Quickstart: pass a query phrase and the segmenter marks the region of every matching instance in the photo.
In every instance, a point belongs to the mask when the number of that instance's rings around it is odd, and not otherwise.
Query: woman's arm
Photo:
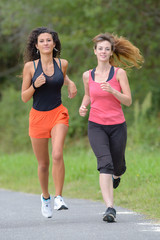
[[[32,75],[31,72],[31,62],[29,62],[24,65],[23,74],[23,80],[22,84],[21,95],[22,101],[26,103],[26,102],[30,100],[33,95],[35,91],[35,90],[31,84]]]
[[[86,114],[88,110],[86,107],[90,104],[90,100],[89,89],[88,81],[89,83],[89,71],[87,71],[83,73],[83,80],[85,93],[80,107],[79,109],[79,113],[81,117],[82,116],[84,117]]]
[[[69,98],[73,98],[75,97],[77,93],[77,89],[75,83],[69,79],[68,75],[66,75],[68,65],[68,61],[64,59],[61,59],[62,69],[62,70],[64,77],[64,85],[67,85],[68,87],[68,96]]]
[[[117,80],[119,81],[122,91],[122,93],[114,89],[110,86],[109,82],[101,83],[100,85],[102,89],[103,90],[109,92],[115,96],[121,103],[127,106],[130,106],[132,104],[132,100],[130,88],[128,80],[126,73],[123,69],[119,69],[117,72]]]
[[[46,80],[44,75],[43,74],[43,73],[36,79],[34,83],[35,88],[34,89],[33,84],[32,86],[31,81],[34,73],[34,69],[33,62],[28,62],[24,65],[23,74],[23,78],[21,94],[22,101],[25,102],[29,101],[32,97],[35,91],[35,89],[36,88],[40,87],[41,86],[46,83]]]
[[[68,87],[68,97],[70,98],[74,98],[75,97],[77,93],[77,89],[75,83],[69,79],[68,75],[65,75],[64,81],[64,85],[67,85]]]

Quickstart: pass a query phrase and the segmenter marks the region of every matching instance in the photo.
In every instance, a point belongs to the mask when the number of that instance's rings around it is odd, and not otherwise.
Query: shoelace
[[[45,207],[50,207],[49,203],[48,202],[48,201],[43,200],[43,205],[44,203]]]
[[[63,200],[61,196],[58,196],[55,198],[61,201],[63,201]]]

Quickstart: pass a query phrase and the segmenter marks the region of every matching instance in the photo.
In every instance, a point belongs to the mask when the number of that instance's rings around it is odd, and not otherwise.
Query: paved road
[[[0,189],[0,240],[53,240],[104,240],[145,240],[160,240],[160,225],[145,219],[144,216],[138,214],[116,206],[117,214],[117,223],[109,223],[102,221],[102,215],[105,210],[105,206],[104,203],[85,200],[73,199],[65,199],[69,207],[69,210],[58,211],[54,211],[53,218],[47,219],[41,216],[40,207],[41,207],[40,196],[32,194],[28,194]]]

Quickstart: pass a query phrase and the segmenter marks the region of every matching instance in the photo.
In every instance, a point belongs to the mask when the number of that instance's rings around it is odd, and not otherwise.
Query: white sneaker
[[[41,209],[42,215],[47,218],[51,218],[52,217],[52,213],[51,200],[51,196],[50,199],[45,200],[42,195],[41,193],[41,200],[42,204]]]
[[[63,199],[61,196],[58,196],[54,198],[54,209],[57,210],[63,210],[61,209],[67,210],[68,208]]]

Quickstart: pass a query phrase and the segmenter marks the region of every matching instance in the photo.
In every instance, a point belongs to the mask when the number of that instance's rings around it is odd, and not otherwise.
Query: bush
[[[146,144],[153,148],[155,147],[159,147],[160,143],[160,128],[159,119],[153,116],[150,110],[152,107],[152,95],[150,91],[146,96],[141,105],[138,100],[135,101],[134,108],[134,117],[132,125],[128,129],[129,142],[132,144],[137,144],[146,145]]]
[[[2,95],[2,99],[0,103],[1,114],[0,121],[0,149],[6,152],[19,151],[26,149],[30,146],[30,140],[28,136],[28,116],[31,103],[24,104],[21,99],[20,92],[15,90],[11,87],[4,90]]]
[[[4,90],[0,104],[1,113],[0,122],[0,151],[7,152],[17,152],[25,150],[31,151],[31,146],[30,139],[28,135],[28,124],[29,112],[31,108],[32,100],[27,103],[23,103],[21,99],[20,92],[11,87]],[[125,115],[127,120],[127,115],[129,115],[131,110],[133,116],[132,121],[127,121],[128,125],[128,144],[134,146],[141,144],[142,145],[147,145],[147,144],[153,148],[158,147],[160,143],[160,130],[159,119],[151,115],[150,109],[152,109],[152,96],[149,92],[141,105],[137,100],[131,108],[125,108]],[[70,125],[67,137],[69,141],[74,141],[78,139],[87,135],[87,129],[88,115],[84,118],[80,117],[78,112],[84,93],[82,81],[77,83],[78,92],[77,96],[73,99],[68,98],[67,88],[64,86],[62,93],[62,97],[63,103],[68,109],[70,117]]]

